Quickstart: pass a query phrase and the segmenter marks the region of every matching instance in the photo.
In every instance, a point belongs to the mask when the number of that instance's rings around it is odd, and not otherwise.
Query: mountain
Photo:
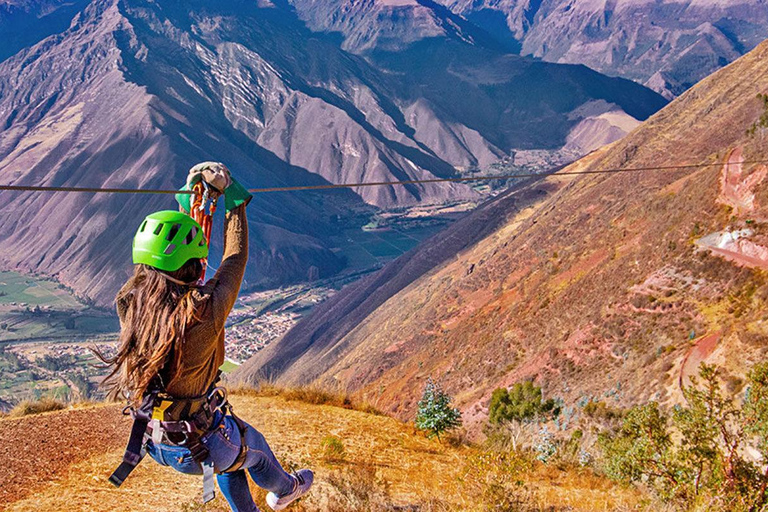
[[[379,406],[407,418],[412,416],[427,377],[437,379],[455,398],[467,422],[478,426],[485,415],[492,390],[532,378],[551,396],[562,397],[567,408],[592,398],[620,406],[656,399],[668,405],[681,401],[680,387],[703,361],[718,364],[731,391],[738,390],[746,368],[768,355],[768,328],[764,313],[768,296],[768,240],[764,232],[768,216],[768,152],[765,144],[768,102],[756,95],[768,93],[768,42],[695,86],[620,141],[594,153],[564,170],[589,173],[581,176],[558,174],[536,180],[501,196],[365,280],[349,286],[240,368],[238,378],[251,382],[264,378],[293,383],[322,383],[358,392]],[[588,174],[595,170],[659,168],[671,168],[607,174]]]
[[[764,0],[663,0],[651,2],[644,0],[590,0],[586,1],[558,0],[437,0],[452,10],[491,33],[511,50],[552,62],[584,64],[605,74],[629,78],[644,84],[669,98],[675,97],[708,75],[746,53],[768,36],[768,3]]]
[[[0,37],[4,41],[0,50],[0,62],[26,47],[31,46],[51,35],[63,32],[70,24],[73,18],[88,4],[88,0],[63,1],[59,0],[0,0]]]
[[[15,41],[8,52],[21,48],[0,63],[0,173],[4,184],[168,188],[180,185],[190,164],[204,160],[224,160],[248,187],[431,178],[456,175],[458,168],[474,168],[495,162],[515,148],[557,148],[568,144],[571,131],[582,132],[586,119],[612,112],[642,120],[665,103],[659,96],[631,82],[608,78],[581,67],[541,63],[452,39],[425,40],[418,56],[434,58],[422,66],[407,53],[384,55],[390,66],[384,68],[343,50],[335,36],[311,32],[288,4],[266,2],[95,0],[88,2],[1,2],[0,32]],[[108,305],[129,269],[127,252],[135,225],[150,211],[175,206],[169,197],[116,195],[16,193],[4,192],[0,211],[0,267],[50,274],[98,304]],[[340,229],[331,219],[346,218],[368,205],[384,208],[476,198],[476,191],[462,184],[425,184],[325,193],[259,195],[250,208],[252,258],[245,278],[248,286],[274,286],[338,272],[345,263],[331,250],[328,239]]]
[[[389,75],[408,77],[409,96],[421,98],[405,112],[407,122],[416,129],[416,136],[432,148],[446,146],[444,141],[463,140],[471,150],[481,141],[491,142],[484,153],[490,157],[472,162],[451,160],[455,165],[484,167],[501,154],[509,155],[513,150],[570,148],[581,156],[607,142],[613,142],[628,132],[627,124],[646,118],[649,105],[656,109],[664,105],[641,90],[630,90],[616,82],[610,82],[582,66],[552,67],[546,63],[512,54],[489,33],[437,3],[425,0],[368,0],[360,2],[345,0],[291,0],[291,6],[312,31],[340,37],[341,47],[360,56]],[[453,134],[434,123],[435,117],[460,123],[476,132]],[[597,101],[588,101],[596,96],[602,97]],[[432,111],[424,114],[425,107]]]

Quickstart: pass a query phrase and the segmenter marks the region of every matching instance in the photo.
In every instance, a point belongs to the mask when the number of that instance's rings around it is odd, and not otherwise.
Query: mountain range
[[[620,136],[666,103],[655,93],[627,80],[606,77],[583,66],[552,64],[507,53],[492,37],[436,4],[427,7],[454,29],[394,51],[380,51],[375,60],[346,51],[336,35],[310,31],[294,6],[278,2],[98,0],[72,2],[4,0],[0,3],[0,34],[8,43],[0,57],[0,171],[4,184],[102,187],[166,188],[179,186],[191,164],[204,160],[224,160],[248,187],[448,177],[486,166],[520,149],[558,149],[570,144],[582,153]],[[51,275],[97,303],[106,306],[127,274],[130,239],[141,218],[153,210],[175,207],[170,197],[121,195],[4,193],[0,207],[1,267]],[[478,198],[474,189],[462,184],[425,184],[324,193],[260,195],[250,209],[252,254],[245,285],[267,287],[335,274],[344,265],[327,240],[340,228],[331,221],[369,207],[384,208]]]
[[[402,417],[412,417],[426,380],[432,377],[454,397],[469,425],[475,429],[486,416],[491,391],[530,379],[543,387],[546,396],[563,398],[566,408],[592,400],[622,407],[654,399],[668,406],[682,401],[681,389],[702,362],[719,365],[730,392],[739,391],[745,370],[768,355],[765,309],[768,298],[768,240],[765,228],[768,217],[768,153],[766,149],[768,100],[768,45],[767,41],[742,58],[699,83],[617,143],[597,151],[565,169],[503,194],[375,274],[351,285],[319,307],[279,341],[265,348],[239,369],[237,377],[247,382],[270,381],[342,387]]]
[[[768,36],[768,3],[764,0],[578,0],[437,0],[452,10],[491,33],[511,50],[552,62],[584,64],[605,74],[633,79],[672,99],[705,77],[749,51]]]

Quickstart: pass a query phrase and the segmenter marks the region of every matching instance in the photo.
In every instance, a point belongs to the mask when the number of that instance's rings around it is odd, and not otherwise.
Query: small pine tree
[[[415,423],[417,429],[426,431],[428,438],[437,437],[440,441],[440,435],[445,432],[457,428],[462,425],[461,415],[458,409],[451,407],[452,398],[443,391],[439,384],[436,383],[429,377],[425,387],[422,398],[418,404],[418,410]]]

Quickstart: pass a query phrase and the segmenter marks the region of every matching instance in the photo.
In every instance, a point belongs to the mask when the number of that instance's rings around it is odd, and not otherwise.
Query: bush
[[[479,505],[479,510],[509,512],[521,512],[537,510],[533,494],[520,477],[523,473],[528,472],[532,469],[531,463],[525,458],[517,454],[507,452],[485,451],[468,458],[461,481],[465,487],[467,496],[473,496],[472,500]]]
[[[538,439],[535,448],[536,458],[543,463],[547,463],[558,453],[558,446],[554,435],[550,432],[545,425],[539,432]]]
[[[341,439],[335,436],[327,436],[322,440],[321,444],[323,448],[323,459],[329,462],[341,462],[345,460],[346,456],[345,448]]]
[[[327,502],[321,509],[329,512],[356,511],[384,512],[395,509],[390,495],[388,482],[378,479],[374,466],[364,465],[349,470],[332,472],[326,480],[332,490]]]
[[[605,455],[605,470],[610,477],[627,482],[646,481],[664,499],[691,508],[706,500],[714,509],[726,511],[763,511],[767,505],[768,472],[744,457],[745,449],[751,447],[758,451],[763,461],[768,460],[768,362],[754,366],[747,379],[747,390],[742,406],[722,394],[717,368],[702,364],[698,378],[683,390],[687,406],[675,408],[671,416],[664,414],[655,402],[633,408],[628,411],[618,432],[601,434],[600,443]],[[673,432],[679,433],[680,443],[673,443]]]
[[[428,438],[438,437],[438,441],[442,433],[458,428],[462,424],[461,415],[458,409],[451,407],[451,397],[444,392],[439,385],[429,378],[425,387],[422,398],[418,404],[418,410],[415,424],[417,429],[426,431]]]
[[[544,416],[557,416],[560,411],[556,401],[551,398],[545,401],[542,398],[542,391],[540,387],[536,386],[530,381],[514,384],[510,390],[503,388],[496,389],[492,394],[489,411],[489,422],[497,424],[507,421],[529,421]]]
[[[610,422],[622,419],[623,411],[619,409],[611,407],[602,401],[589,400],[583,408],[583,413],[588,417],[597,421]]]

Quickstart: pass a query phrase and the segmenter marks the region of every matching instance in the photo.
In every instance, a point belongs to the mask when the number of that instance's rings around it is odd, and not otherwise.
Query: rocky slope
[[[587,1],[555,0],[437,0],[491,33],[509,48],[553,62],[584,64],[603,73],[632,79],[645,84],[669,98],[675,97],[703,78],[752,49],[768,36],[768,4],[763,0],[705,0],[697,1],[667,0],[652,2],[641,0],[591,0]]]
[[[385,70],[341,49],[334,38],[311,33],[288,6],[284,4],[123,0],[93,0],[87,3],[5,1],[0,16],[0,35],[22,26],[34,26],[17,45],[30,44],[0,63],[0,170],[4,184],[169,188],[180,184],[189,165],[200,160],[225,160],[248,187],[393,180],[455,175],[456,168],[488,165],[515,147],[558,147],[567,143],[568,134],[584,120],[583,107],[597,102],[641,120],[664,104],[659,96],[630,82],[610,79],[579,67],[544,64],[495,52],[478,53],[470,43],[431,44],[428,67],[393,57]],[[0,220],[0,263],[3,267],[47,273],[101,304],[107,304],[126,275],[127,248],[138,219],[152,210],[174,206],[169,197],[3,193]],[[460,183],[368,188],[337,193],[261,195],[251,208],[253,250],[246,284],[272,286],[337,272],[343,264],[327,246],[327,237],[335,228],[328,220],[367,204],[383,208],[475,197],[475,192]],[[69,26],[61,24],[71,14]]]
[[[757,93],[768,93],[768,42],[696,86],[621,141],[571,166],[568,171],[686,165],[707,162],[710,166],[574,177],[556,174],[521,191],[503,196],[368,279],[352,286],[321,307],[278,342],[256,355],[240,372],[240,378],[251,380],[266,377],[287,382],[325,382],[361,392],[379,405],[408,418],[412,414],[427,376],[439,379],[458,400],[466,420],[477,425],[484,416],[492,389],[535,378],[549,396],[562,397],[571,408],[591,397],[622,406],[655,398],[669,405],[681,399],[679,388],[703,361],[720,364],[731,391],[736,391],[746,368],[768,354],[768,331],[764,311],[768,300],[766,224],[768,217],[768,173],[765,141],[765,128],[747,131],[764,111]]]

